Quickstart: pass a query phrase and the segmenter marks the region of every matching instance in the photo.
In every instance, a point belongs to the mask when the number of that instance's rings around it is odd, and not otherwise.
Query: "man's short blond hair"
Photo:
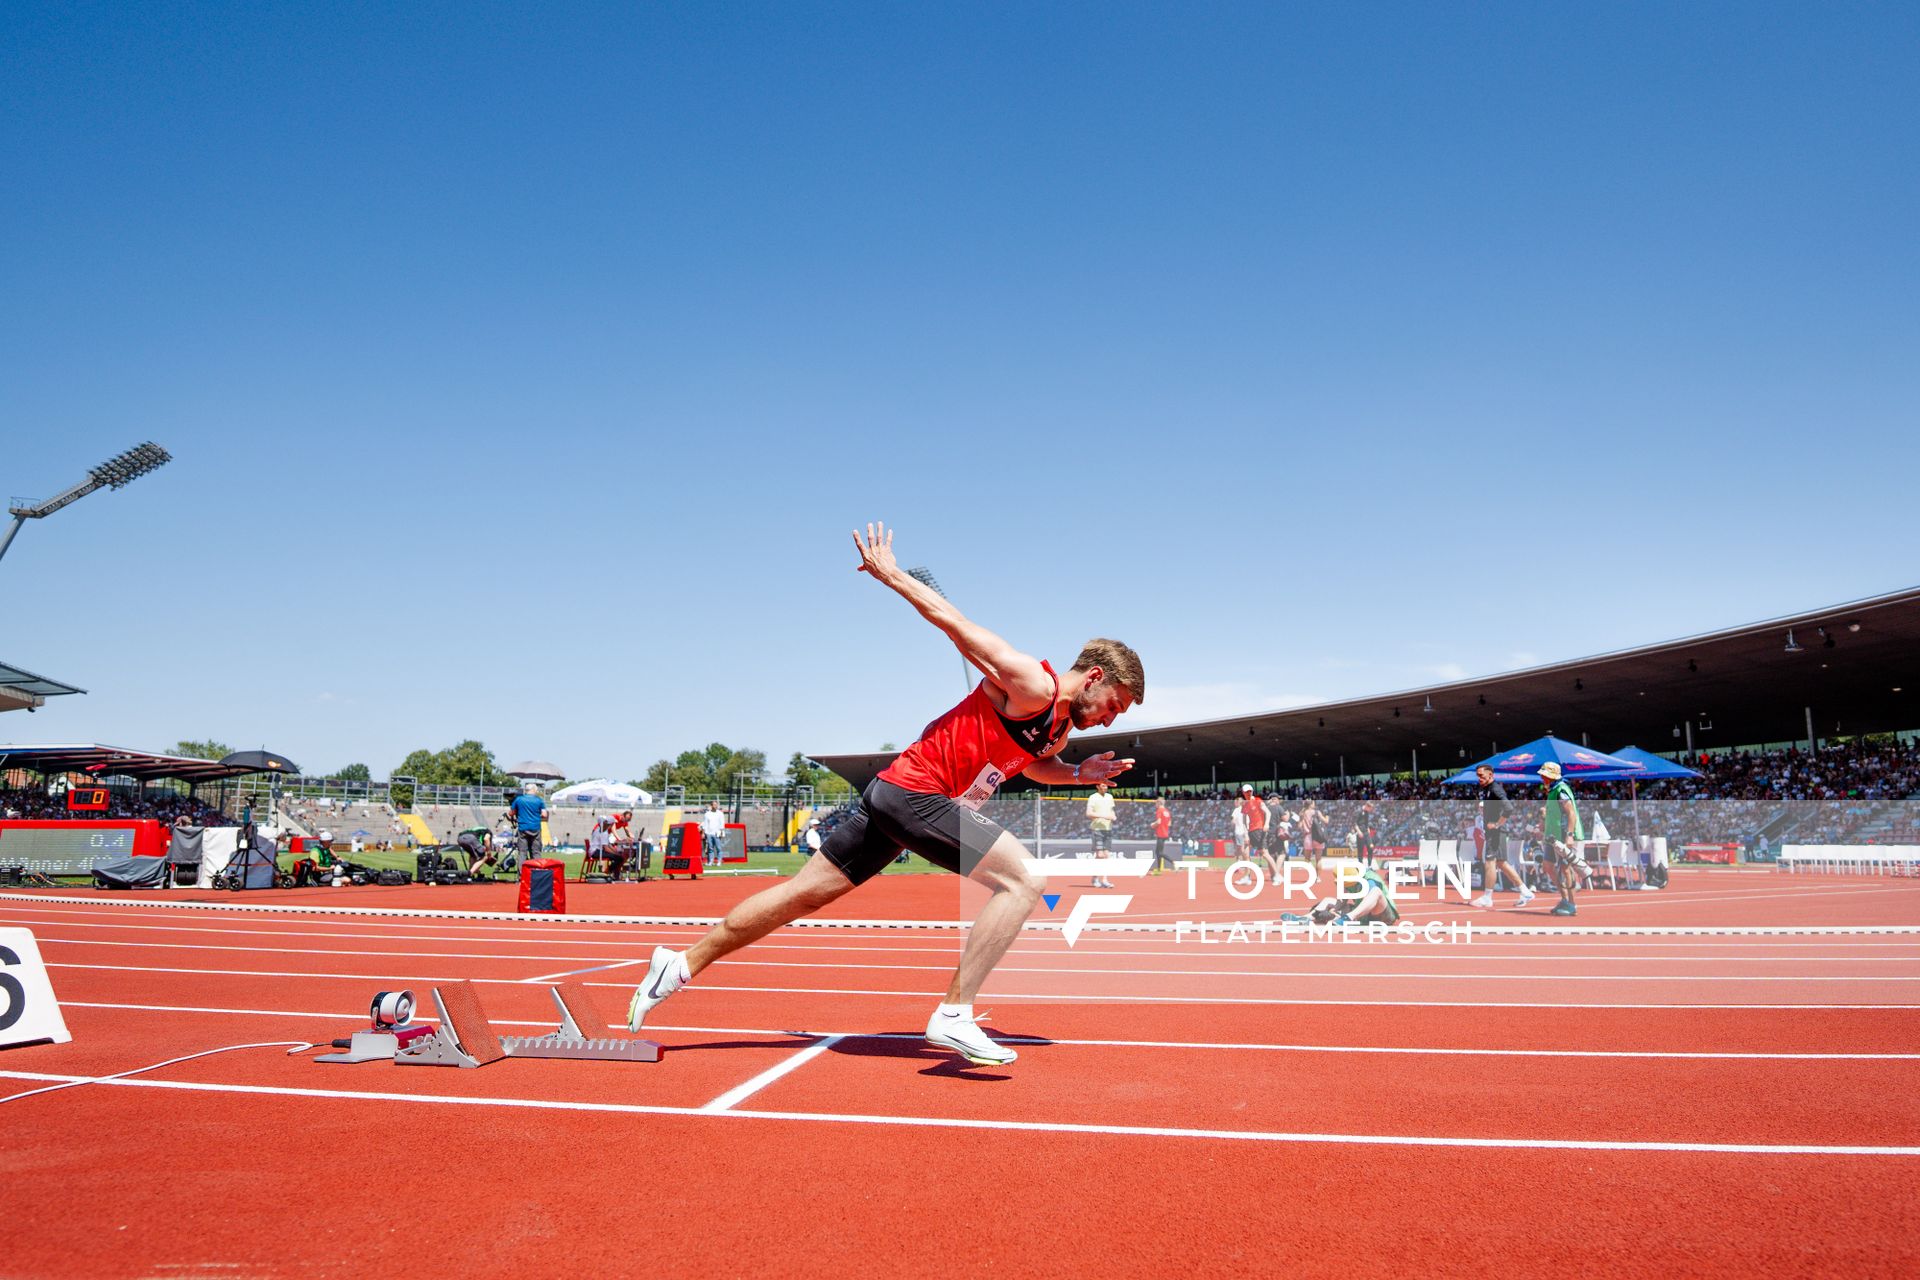
[[[1130,691],[1136,705],[1144,704],[1144,673],[1139,655],[1129,646],[1119,641],[1105,638],[1094,638],[1087,642],[1071,667],[1071,671],[1085,671],[1097,666],[1110,678]]]

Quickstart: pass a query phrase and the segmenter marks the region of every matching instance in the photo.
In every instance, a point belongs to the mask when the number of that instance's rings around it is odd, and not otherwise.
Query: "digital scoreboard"
[[[70,812],[106,812],[110,806],[110,793],[106,788],[86,787],[74,787],[67,791],[67,807]]]
[[[162,824],[153,820],[100,821],[73,820],[0,821],[0,866],[18,866],[50,876],[86,876],[97,866],[118,862],[130,856],[160,856],[166,852],[167,840]]]

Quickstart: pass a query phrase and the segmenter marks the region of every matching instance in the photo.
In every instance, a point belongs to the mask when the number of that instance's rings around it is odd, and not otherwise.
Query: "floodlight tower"
[[[18,499],[8,510],[14,518],[4,536],[0,536],[0,558],[4,555],[25,520],[43,518],[102,487],[118,489],[166,464],[172,457],[165,449],[151,442],[144,442],[90,469],[87,479],[40,503],[27,503]]]
[[[908,569],[907,574],[929,588],[944,599],[948,598],[929,568],[922,566]],[[963,677],[963,688],[970,693],[974,682],[970,665],[963,655],[962,661]]]

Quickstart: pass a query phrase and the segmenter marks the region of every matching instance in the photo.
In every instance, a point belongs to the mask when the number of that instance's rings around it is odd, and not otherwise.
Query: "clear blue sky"
[[[47,497],[103,456],[150,437],[177,455],[160,474],[27,527],[0,566],[0,658],[92,690],[0,724],[0,739],[165,746],[184,736],[275,747],[316,772],[479,736],[503,758],[552,757],[575,775],[635,776],[655,758],[714,739],[786,755],[902,743],[961,691],[958,658],[899,601],[852,572],[851,525],[881,516],[966,609],[1026,648],[1064,661],[1090,633],[1119,635],[1146,656],[1149,724],[1383,690],[1629,645],[1914,584],[1920,422],[1920,10],[1911,4],[1542,6],[986,5],[19,5],[0,13],[0,493]],[[378,619],[327,627],[305,606],[346,596],[389,601]]]

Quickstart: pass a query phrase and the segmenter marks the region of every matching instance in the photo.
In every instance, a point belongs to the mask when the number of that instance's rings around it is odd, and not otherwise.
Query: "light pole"
[[[907,574],[929,588],[944,599],[948,598],[929,568],[922,566],[908,569]],[[962,657],[963,689],[970,693],[974,682],[970,666],[964,656]]]
[[[0,542],[0,558],[4,555],[25,520],[43,518],[102,487],[118,489],[166,464],[172,457],[165,449],[151,442],[145,442],[92,468],[87,479],[40,503],[9,506],[9,512],[14,518]]]

